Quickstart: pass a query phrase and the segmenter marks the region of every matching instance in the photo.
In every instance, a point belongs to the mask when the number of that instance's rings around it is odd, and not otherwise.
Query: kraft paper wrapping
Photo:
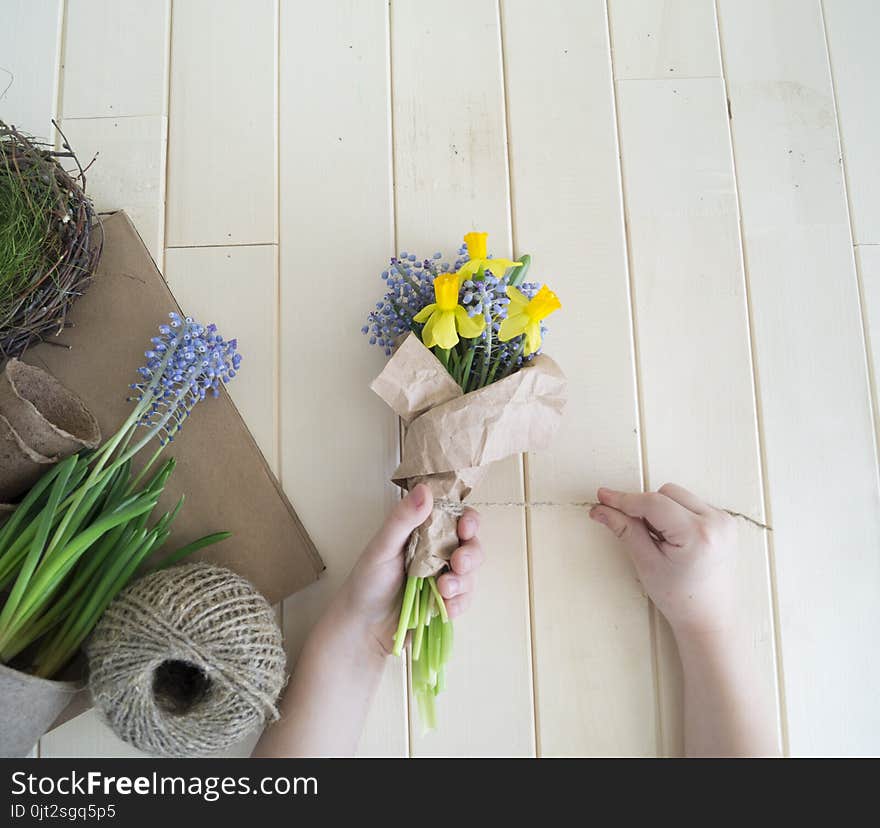
[[[546,449],[559,424],[566,402],[566,378],[550,356],[539,355],[517,373],[484,388],[465,394],[437,358],[414,334],[407,335],[371,387],[401,418],[407,427],[403,445],[402,460],[391,480],[407,490],[422,482],[430,487],[436,506],[410,546],[406,572],[412,577],[428,577],[441,571],[458,545],[456,525],[461,505],[479,481],[489,464],[514,454]]]

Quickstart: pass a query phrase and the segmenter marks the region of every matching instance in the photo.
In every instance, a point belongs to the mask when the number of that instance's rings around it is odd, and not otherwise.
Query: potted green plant
[[[225,341],[213,325],[204,326],[173,312],[146,353],[146,365],[139,369],[140,380],[132,385],[132,412],[116,433],[97,449],[82,451],[55,465],[34,484],[0,530],[0,589],[5,591],[0,610],[0,690],[4,703],[0,719],[0,756],[25,755],[79,688],[80,682],[59,680],[110,602],[167,540],[170,526],[182,506],[183,497],[172,510],[153,520],[154,510],[175,465],[173,457],[160,462],[164,445],[173,440],[196,405],[235,376],[241,361],[235,340]],[[214,533],[172,553],[153,566],[171,566],[195,550],[224,539],[229,533]],[[131,463],[144,448],[159,443],[139,472],[135,473]]]

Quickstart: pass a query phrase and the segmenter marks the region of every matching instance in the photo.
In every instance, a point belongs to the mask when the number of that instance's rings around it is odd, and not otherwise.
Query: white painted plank
[[[870,245],[862,245],[856,248],[856,257],[862,283],[862,309],[866,332],[866,344],[870,371],[873,378],[875,395],[877,391],[877,384],[880,379],[880,243]],[[880,399],[874,396],[874,415],[878,428],[876,433],[880,434]]]
[[[654,755],[656,748],[649,605],[619,544],[587,517],[586,509],[563,505],[592,500],[599,484],[639,490],[641,473],[628,282],[607,23],[603,1],[548,4],[537,19],[528,0],[508,1],[503,5],[515,225],[518,253],[532,253],[534,278],[550,283],[562,299],[563,309],[550,318],[547,351],[557,359],[569,377],[569,402],[564,422],[550,452],[529,456],[529,499],[560,504],[531,510],[532,581],[539,744],[543,755]]]
[[[166,255],[166,278],[179,303],[186,313],[206,324],[214,321],[225,337],[236,338],[243,358],[242,369],[229,385],[229,392],[271,467],[278,472],[278,457],[276,439],[276,380],[277,324],[276,249],[274,245],[168,249]]]
[[[851,213],[853,236],[856,243],[880,243],[880,166],[877,162],[877,148],[880,144],[880,114],[876,105],[876,87],[880,72],[880,52],[877,48],[877,37],[880,32],[880,5],[872,0],[823,0],[828,47],[835,89]]]
[[[654,81],[622,81],[617,84],[624,180],[640,370],[648,488],[655,489],[668,481],[675,481],[713,503],[763,520],[763,497],[738,210],[724,87],[721,79],[678,79]],[[745,629],[751,643],[749,668],[758,688],[752,714],[775,727],[780,741],[772,603],[767,544],[762,531],[743,521],[739,525],[739,557],[735,584],[738,629]],[[679,658],[669,630],[663,623],[659,655],[665,755],[683,753],[683,722]]]
[[[732,113],[732,127],[751,300],[769,495],[778,578],[779,615],[791,752],[795,754],[875,754],[880,740],[880,725],[873,697],[862,690],[880,683],[880,663],[866,655],[880,650],[877,608],[880,597],[880,505],[861,322],[831,85],[819,4],[780,0],[721,0],[719,21]]]
[[[148,758],[148,755],[120,739],[105,723],[93,708],[69,721],[42,737],[40,744],[40,758],[73,758],[80,759],[103,758]],[[252,751],[259,737],[260,733],[254,733],[220,754],[217,758],[248,757]]]
[[[123,209],[127,211],[155,261],[162,265],[165,198],[166,118],[157,116],[146,117],[73,119],[62,121],[61,127],[83,166],[96,159],[87,174],[87,191],[99,211]]]
[[[144,757],[145,754],[119,739],[100,718],[96,710],[90,710],[63,724],[41,738],[41,758],[101,758],[105,757],[132,758]]]
[[[61,113],[65,119],[82,118],[166,115],[167,63],[170,10],[170,0],[112,0],[67,0],[62,88],[63,98]]]
[[[490,251],[499,256],[512,254],[498,4],[489,0],[444,2],[419,1],[391,5],[392,60],[398,248],[429,257],[434,250],[454,252],[467,230],[488,231]],[[521,508],[487,516],[481,536],[489,557],[495,559],[481,580],[473,617],[463,622],[456,638],[456,662],[469,665],[467,672],[453,665],[436,732],[423,736],[413,714],[413,752],[417,755],[530,755],[534,750],[533,708],[528,613],[526,545]],[[472,497],[474,501],[523,501],[522,459],[512,458],[497,465]],[[493,636],[498,618],[506,619],[505,634]]]
[[[720,77],[721,69],[715,22],[714,0],[609,0],[609,12],[616,79],[652,79],[690,77]]]
[[[387,7],[381,0],[333,3],[282,3],[280,23],[280,96],[281,450],[282,481],[328,567],[320,582],[284,602],[287,645],[292,658],[398,494],[388,479],[398,459],[398,436],[396,418],[367,387],[382,367],[385,358],[360,335],[360,327],[382,292],[381,269],[394,250],[390,146]],[[403,661],[391,659],[362,738],[360,753],[375,756],[406,756],[408,747]]]
[[[3,7],[3,25],[0,29],[0,118],[43,140],[55,140],[50,122],[56,112],[57,97],[58,59],[60,49],[62,5],[61,0],[5,0]]]
[[[167,246],[177,246],[273,243],[276,239],[276,21],[276,0],[225,0],[221,12],[212,0],[188,0],[174,4],[172,19]]]

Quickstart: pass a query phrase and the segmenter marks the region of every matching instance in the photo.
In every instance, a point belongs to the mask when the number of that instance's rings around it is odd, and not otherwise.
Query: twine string
[[[151,754],[170,756],[197,756],[217,753],[278,716],[275,702],[285,682],[286,659],[281,634],[271,606],[246,580],[225,569],[201,562],[158,571],[139,580],[119,596],[104,614],[88,646],[90,687],[95,703],[114,732],[125,741]],[[175,688],[172,700],[188,706],[182,710],[170,710],[157,693],[156,680],[162,667],[180,661],[203,678],[201,692],[193,698],[185,687]]]
[[[489,507],[540,509],[591,509],[602,504],[594,500],[581,500],[568,503],[560,503],[550,500],[485,500],[469,501],[463,504],[443,499],[434,502],[434,507],[459,516],[467,506],[473,506],[478,508]],[[745,521],[761,529],[765,529],[769,532],[773,532],[773,527],[742,512],[737,512],[732,509],[717,509],[734,518]],[[453,506],[458,506],[458,511],[453,511]]]

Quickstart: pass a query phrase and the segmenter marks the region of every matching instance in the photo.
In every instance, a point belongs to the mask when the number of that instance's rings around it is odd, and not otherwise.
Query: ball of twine
[[[166,756],[199,756],[220,752],[278,715],[275,704],[284,683],[286,661],[281,634],[272,607],[246,580],[228,570],[204,563],[195,563],[157,571],[133,583],[108,607],[87,647],[91,692],[95,703],[114,732],[125,741],[146,752]]]

